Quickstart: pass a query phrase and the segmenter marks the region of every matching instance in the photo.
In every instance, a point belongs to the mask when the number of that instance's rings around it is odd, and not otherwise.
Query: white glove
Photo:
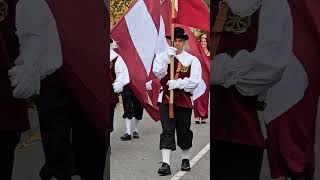
[[[114,94],[115,93],[119,93],[123,91],[123,86],[122,86],[118,83],[113,83]]]
[[[10,76],[11,86],[15,87],[13,91],[13,97],[16,98],[28,98],[32,96],[32,95],[39,94],[40,90],[40,81],[41,81],[40,77],[40,73],[37,69],[36,67],[25,64],[21,65],[17,65],[8,71],[8,75]]]
[[[222,53],[217,55],[216,55],[212,61],[211,59],[210,66],[211,71],[210,76],[211,76],[210,78],[211,82],[209,82],[213,85],[220,85],[222,84],[224,80],[223,81],[224,75],[224,63],[231,58],[228,54]]]
[[[169,47],[169,50],[168,48],[167,53],[169,57],[174,56],[175,58],[177,49],[173,47]]]
[[[148,81],[146,84],[146,90],[149,90],[147,91],[152,90],[152,81]]]
[[[176,80],[169,80],[167,83],[168,87],[169,86],[168,90],[171,90],[180,88],[181,84],[180,86],[180,81]]]

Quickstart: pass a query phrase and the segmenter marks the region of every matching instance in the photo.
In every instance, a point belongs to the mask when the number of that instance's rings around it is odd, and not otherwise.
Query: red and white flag
[[[130,79],[130,86],[135,94],[146,110],[154,120],[159,120],[160,118],[158,107],[156,106],[155,97],[149,95],[146,89],[146,83],[152,69],[152,63],[158,48],[159,40],[160,16],[160,1],[144,0],[137,0],[129,9],[122,19],[114,27],[111,31],[111,37],[118,42],[119,46],[120,47],[114,50],[121,56],[122,56],[128,68]],[[153,83],[154,87],[157,83]],[[152,92],[156,92],[155,88]],[[158,96],[155,93],[154,96]]]
[[[171,2],[168,0],[161,1],[145,0],[137,0],[129,9],[122,19],[118,22],[111,31],[111,37],[119,43],[119,48],[115,49],[123,58],[128,67],[130,78],[131,87],[135,94],[146,110],[155,121],[159,120],[159,110],[156,104],[160,87],[160,82],[157,80],[152,72],[152,63],[156,54],[163,52],[169,47],[165,35],[170,34],[171,20]],[[202,74],[208,77],[202,81],[193,97],[195,104],[195,111],[196,117],[208,117],[208,104],[196,100],[204,97],[203,94],[206,94],[208,102],[209,74],[209,60],[203,59],[199,43],[189,29],[185,27],[186,30],[190,38],[189,45],[192,49],[190,53],[198,57],[203,65],[207,68],[201,67],[208,72]],[[151,92],[147,92],[145,85],[150,79],[153,79],[152,88]]]

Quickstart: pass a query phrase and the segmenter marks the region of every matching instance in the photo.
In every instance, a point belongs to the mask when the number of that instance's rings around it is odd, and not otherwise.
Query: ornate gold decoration
[[[189,69],[189,67],[181,66],[180,71],[181,72],[186,73]]]
[[[225,26],[225,30],[229,32],[232,32],[236,34],[240,34],[246,32],[249,27],[251,26],[251,18],[250,16],[244,17],[236,16],[238,15],[229,14]]]
[[[111,27],[113,27],[127,11],[134,1],[135,0],[110,0],[110,23]]]

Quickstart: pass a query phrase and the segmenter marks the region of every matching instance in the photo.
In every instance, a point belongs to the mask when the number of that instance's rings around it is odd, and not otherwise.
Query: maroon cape
[[[62,47],[63,57],[63,77],[75,98],[77,100],[93,127],[96,128],[103,141],[109,142],[109,134],[112,130],[111,107],[111,103],[110,98],[113,94],[111,76],[108,62],[109,52],[109,16],[104,1],[69,0],[63,1],[47,0],[56,21]]]
[[[211,123],[211,137],[212,139],[226,142],[249,145],[259,147],[265,147],[265,142],[260,125],[257,110],[257,96],[243,96],[237,91],[235,87],[226,88],[217,85],[215,86],[211,86]],[[233,57],[236,53],[242,49],[246,49],[250,52],[256,48],[258,34],[259,16],[260,11],[258,11],[251,16],[251,25],[245,32],[240,34],[224,31],[221,36],[218,53],[226,53]],[[219,8],[219,4],[218,1],[215,1],[212,7],[213,16],[211,21],[214,22]]]
[[[9,13],[4,20],[0,21],[0,86],[0,101],[1,99],[0,108],[0,131],[13,130],[17,130],[21,131],[29,129],[28,110],[26,101],[22,99],[16,99],[12,97],[13,90],[8,75],[8,71],[19,54],[19,45],[17,37],[15,34],[15,14],[16,0],[4,0],[8,5],[8,9]]]

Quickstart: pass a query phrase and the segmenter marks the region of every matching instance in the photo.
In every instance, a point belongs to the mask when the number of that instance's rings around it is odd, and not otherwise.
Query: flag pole
[[[174,118],[174,91],[172,90],[170,90],[169,107],[169,118]],[[171,57],[170,60],[170,80],[174,80],[174,57]],[[174,45],[174,28],[175,26],[173,22],[171,22],[171,43],[173,47]],[[171,15],[172,21],[174,17],[175,19],[175,8],[176,0],[172,0],[172,4],[171,11],[172,9]]]
[[[229,6],[224,2],[221,2],[219,6],[218,15],[217,13],[216,21],[212,29],[213,37],[211,41],[211,47],[213,48],[212,58],[217,54],[218,48],[219,43],[221,38],[221,33],[222,33],[225,26],[226,21],[227,19],[227,15],[229,10]]]

